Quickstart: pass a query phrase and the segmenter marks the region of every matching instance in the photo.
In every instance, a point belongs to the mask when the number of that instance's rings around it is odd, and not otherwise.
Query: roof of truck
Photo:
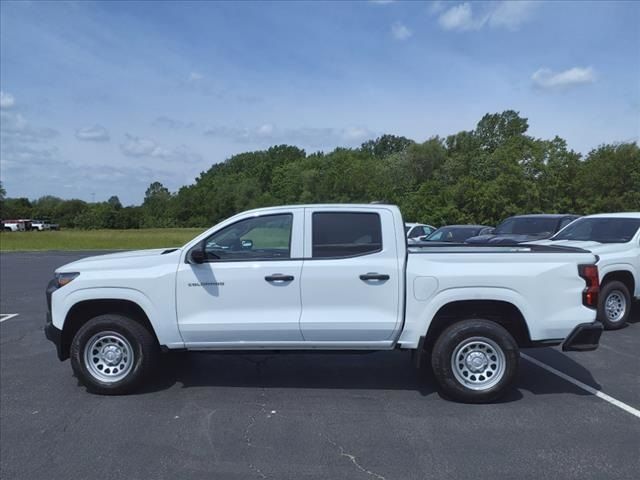
[[[614,213],[605,213],[590,215],[584,218],[640,218],[640,212],[618,212]]]
[[[471,224],[455,224],[453,225],[446,225],[439,228],[438,229],[438,230],[446,228],[469,228],[467,229],[476,228],[491,228],[491,227],[487,225]]]
[[[514,217],[523,218],[539,218],[543,217],[547,218],[551,218],[574,217],[578,217],[581,215],[573,214],[524,214],[520,215],[513,215],[507,218],[516,218]]]
[[[338,209],[361,208],[374,209],[387,207],[398,208],[397,206],[392,204],[370,203],[359,204],[353,203],[328,203],[326,204],[305,204],[281,205],[268,207],[264,207],[245,211],[240,213],[258,212],[279,209],[313,208],[333,208]]]

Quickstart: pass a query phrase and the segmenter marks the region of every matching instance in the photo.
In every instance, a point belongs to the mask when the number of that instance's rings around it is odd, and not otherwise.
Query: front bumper
[[[47,311],[44,331],[46,338],[56,345],[57,357],[62,361],[67,359],[69,355],[66,355],[62,346],[62,331],[54,326],[52,322],[51,307],[52,309],[52,293],[58,288],[56,280],[54,279],[49,282],[46,291]]]
[[[591,351],[598,348],[599,341],[603,328],[602,324],[598,321],[591,323],[583,323],[576,326],[563,343],[562,348],[563,351]]]
[[[60,361],[66,360],[67,356],[64,355],[62,347],[62,331],[53,325],[52,320],[51,313],[47,312],[46,320],[45,324],[44,331],[46,338],[52,342],[56,347],[57,355]]]

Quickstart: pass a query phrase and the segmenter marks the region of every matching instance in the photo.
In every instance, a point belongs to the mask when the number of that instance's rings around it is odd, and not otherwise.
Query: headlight
[[[55,278],[57,282],[57,286],[60,288],[66,285],[76,278],[80,273],[78,272],[71,272],[69,273],[57,273],[55,274]]]

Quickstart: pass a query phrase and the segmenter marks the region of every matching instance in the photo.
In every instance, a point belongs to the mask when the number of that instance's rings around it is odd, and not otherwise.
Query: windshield
[[[558,223],[558,218],[533,217],[521,217],[517,218],[511,218],[506,220],[496,228],[495,235],[506,234],[538,235],[541,234],[546,233],[550,234],[554,232]]]
[[[640,227],[640,219],[626,218],[584,218],[575,221],[552,238],[552,240],[566,240],[593,241],[601,243],[625,243],[631,240]]]

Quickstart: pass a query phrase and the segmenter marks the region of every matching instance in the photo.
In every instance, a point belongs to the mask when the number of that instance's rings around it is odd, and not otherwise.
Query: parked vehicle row
[[[493,230],[493,228],[485,225],[449,225],[438,229],[430,235],[423,239],[423,241],[430,242],[440,242],[463,243],[469,238],[488,233]]]
[[[533,214],[529,215],[521,215],[509,217],[495,228],[484,225],[449,225],[439,228],[440,232],[414,237],[414,243],[435,241],[439,242],[468,243],[480,245],[493,244],[516,244],[549,238],[574,220],[580,216],[565,214]]]
[[[46,220],[16,219],[18,220],[4,220],[1,222],[2,230],[6,232],[37,231],[59,230],[59,225]]]
[[[640,300],[640,212],[627,212],[623,213],[601,214],[582,217],[574,215],[521,215],[508,218],[495,229],[478,225],[456,225],[441,227],[432,234],[412,243],[412,246],[432,245],[436,242],[449,242],[458,244],[489,245],[522,245],[529,244],[569,246],[585,249],[597,255],[602,293],[598,305],[598,320],[608,329],[618,329],[623,327],[631,312],[634,298]]]
[[[589,251],[575,247],[535,245],[522,246],[442,244],[407,248],[407,232],[399,209],[391,205],[334,205],[273,206],[241,213],[214,226],[180,248],[127,252],[87,258],[59,267],[47,289],[48,310],[45,334],[55,343],[60,361],[69,358],[75,375],[92,391],[105,394],[127,393],[138,388],[157,362],[160,350],[230,351],[257,350],[411,350],[417,366],[429,363],[442,392],[454,400],[483,403],[497,399],[509,389],[517,374],[520,348],[559,345],[565,350],[588,351],[598,347],[602,326],[596,319],[599,289],[598,258]]]
[[[475,244],[508,244],[528,242],[548,238],[579,217],[578,215],[548,214],[534,214],[530,215],[522,215],[510,217],[505,220],[491,232],[468,238],[465,242]]]

